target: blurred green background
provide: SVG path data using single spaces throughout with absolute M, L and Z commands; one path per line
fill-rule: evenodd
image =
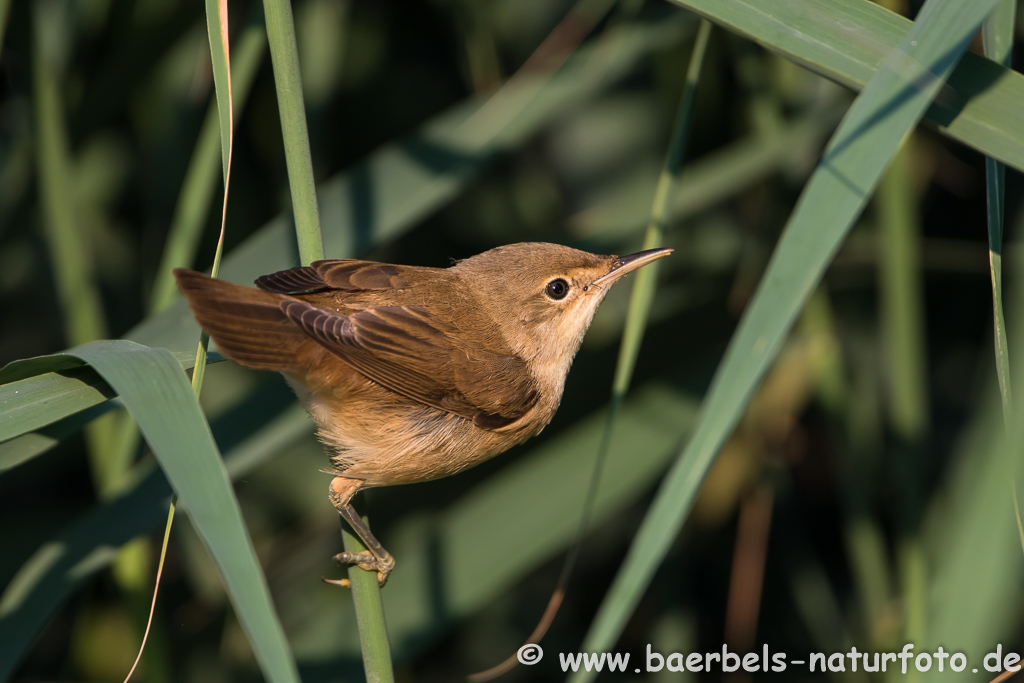
M 616 648 L 640 658 L 648 642 L 661 652 L 757 648 L 791 652 L 900 649 L 908 633 L 949 634 L 959 624 L 970 641 L 1021 649 L 1022 550 L 1014 533 L 1009 467 L 990 454 L 989 435 L 1001 425 L 994 361 L 983 156 L 922 126 L 913 134 L 879 195 L 851 233 L 702 488 L 696 507 Z M 699 21 L 668 2 L 579 2 L 547 0 L 457 0 L 395 1 L 297 0 L 293 3 L 312 153 L 328 255 L 435 266 L 516 241 L 551 241 L 605 254 L 639 249 Z M 164 305 L 159 287 L 173 224 L 192 210 L 200 233 L 183 253 L 196 269 L 211 266 L 219 226 L 220 160 L 216 128 L 201 152 L 213 88 L 203 6 L 172 0 L 56 0 L 0 5 L 0 210 L 0 365 L 101 337 L 145 337 L 134 327 Z M 677 251 L 662 264 L 650 325 L 614 439 L 593 522 L 561 611 L 544 643 L 549 659 L 503 680 L 560 680 L 554 653 L 577 650 L 667 467 L 684 443 L 703 393 L 804 184 L 853 94 L 727 31 L 714 31 L 699 87 L 682 180 L 671 197 L 666 243 Z M 467 473 L 443 481 L 371 492 L 366 503 L 376 534 L 399 560 L 384 597 L 399 681 L 449 681 L 491 666 L 515 651 L 539 620 L 575 532 L 606 409 L 630 287 L 621 285 L 605 300 L 570 374 L 561 410 L 543 435 Z M 222 451 L 237 458 L 235 489 L 304 681 L 360 680 L 363 676 L 349 596 L 318 579 L 342 575 L 328 558 L 340 550 L 337 516 L 326 499 L 325 457 L 280 377 L 219 362 L 208 370 L 203 400 Z M 6 586 L 42 545 L 103 514 L 131 519 L 148 532 L 115 566 L 88 577 L 47 623 L 13 674 L 17 681 L 120 680 L 134 658 L 150 590 L 167 490 L 159 483 L 117 509 L 110 502 L 154 470 L 144 445 L 133 446 L 129 482 L 106 491 L 91 465 L 97 437 L 90 432 L 70 434 L 49 452 L 0 473 L 0 586 Z M 233 66 L 252 65 L 251 89 L 236 75 L 236 132 L 225 249 L 244 255 L 230 277 L 268 263 L 298 265 L 290 236 L 290 199 L 272 69 L 262 38 L 260 2 L 232 2 Z M 174 530 L 153 633 L 138 681 L 255 681 L 260 673 L 205 550 L 182 514 Z M 921 530 L 929 589 L 925 630 L 909 622 L 901 557 L 907 525 Z M 1014 240 L 1024 219 L 1021 175 L 1007 172 L 1007 291 L 1011 307 L 1020 288 Z M 54 202 L 46 203 L 49 140 L 67 161 L 57 195 L 80 243 L 73 249 L 50 229 Z M 179 302 L 159 344 L 190 351 L 197 336 Z M 477 108 L 533 55 L 514 94 Z M 953 575 L 993 586 L 982 596 L 942 582 Z M 885 5 L 912 18 L 920 3 Z M 280 240 L 259 231 L 275 220 Z M 211 195 L 188 194 L 188 178 Z

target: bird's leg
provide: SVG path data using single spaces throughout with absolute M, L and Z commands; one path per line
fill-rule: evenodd
M 363 481 L 338 476 L 332 480 L 329 490 L 329 499 L 341 515 L 366 546 L 368 550 L 357 553 L 343 552 L 333 557 L 338 563 L 348 565 L 355 564 L 368 571 L 376 571 L 379 585 L 384 586 L 390 573 L 395 565 L 395 560 L 375 537 L 362 520 L 350 502 L 352 497 L 362 485 Z M 350 585 L 348 579 L 334 580 L 324 580 L 328 583 L 344 586 Z

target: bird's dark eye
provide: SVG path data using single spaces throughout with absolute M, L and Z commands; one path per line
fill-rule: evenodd
M 551 299 L 560 300 L 564 298 L 569 293 L 569 284 L 563 279 L 559 278 L 549 282 L 546 287 L 546 293 Z

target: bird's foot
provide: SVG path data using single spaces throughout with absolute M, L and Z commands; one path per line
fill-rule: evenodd
M 384 587 L 390 573 L 394 568 L 396 563 L 393 557 L 389 555 L 381 559 L 367 550 L 357 553 L 343 552 L 335 555 L 333 559 L 341 565 L 356 565 L 367 571 L 376 571 L 379 586 Z M 327 583 L 344 587 L 350 587 L 350 582 L 348 578 L 337 580 L 322 579 Z

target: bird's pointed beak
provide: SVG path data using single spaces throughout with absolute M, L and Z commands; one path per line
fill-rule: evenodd
M 592 284 L 600 286 L 610 285 L 625 275 L 674 252 L 672 248 L 655 248 L 616 258 L 612 263 L 610 271 L 596 280 Z

